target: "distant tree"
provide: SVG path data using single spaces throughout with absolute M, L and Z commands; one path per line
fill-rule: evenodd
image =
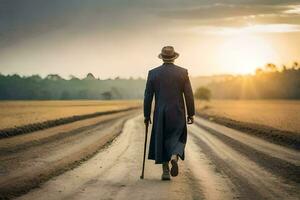
M 298 70 L 300 66 L 298 62 L 294 62 L 292 66 L 292 68 L 297 70 L 297 68 Z
M 268 63 L 265 67 L 265 69 L 269 72 L 274 72 L 278 71 L 277 66 L 276 65 L 272 63 Z
M 12 76 L 8 75 L 8 77 L 9 77 L 16 80 L 19 79 L 21 79 L 20 75 L 16 74 L 10 75 Z
M 264 71 L 260 68 L 258 68 L 255 70 L 255 74 L 258 75 L 262 74 L 263 72 Z
M 28 79 L 34 81 L 42 81 L 42 79 L 40 75 L 31 75 L 33 76 L 29 76 Z
M 100 95 L 102 95 L 103 99 L 107 100 L 111 100 L 112 99 L 112 95 L 110 91 L 105 91 L 107 92 L 104 92 Z
M 41 92 L 40 99 L 45 100 L 52 99 L 52 95 L 51 91 L 47 90 L 42 90 Z
M 211 97 L 211 92 L 208 88 L 204 87 L 199 87 L 198 89 L 197 87 L 195 94 L 195 98 L 198 99 L 209 101 Z
M 91 73 L 88 73 L 85 79 L 86 80 L 96 80 L 95 76 Z
M 121 92 L 118 88 L 114 87 L 111 88 L 111 93 L 112 97 L 113 97 L 117 99 L 122 99 L 122 96 Z
M 285 72 L 287 71 L 287 66 L 286 65 L 282 65 L 282 71 Z
M 70 93 L 66 90 L 64 90 L 61 94 L 61 95 L 60 99 L 65 100 L 70 99 Z
M 55 81 L 62 80 L 64 79 L 57 74 L 50 74 L 46 76 L 46 79 Z
M 80 79 L 73 75 L 71 75 L 69 76 L 70 80 L 80 80 Z
M 28 98 L 26 99 L 35 100 L 33 99 L 38 99 L 39 97 L 38 91 L 37 91 L 33 89 L 29 89 L 27 92 L 27 96 Z
M 84 90 L 80 90 L 78 93 L 78 98 L 81 99 L 88 99 L 88 90 L 86 89 Z

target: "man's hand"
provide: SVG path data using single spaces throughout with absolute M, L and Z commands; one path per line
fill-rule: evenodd
M 192 116 L 188 116 L 187 119 L 187 124 L 193 124 L 194 122 L 194 117 Z
M 151 124 L 151 119 L 149 118 L 144 118 L 144 122 L 145 126 L 149 126 L 147 125 Z

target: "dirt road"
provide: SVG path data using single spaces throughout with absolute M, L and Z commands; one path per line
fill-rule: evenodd
M 189 126 L 189 137 L 186 152 L 186 161 L 180 163 L 180 175 L 169 182 L 160 181 L 161 166 L 155 164 L 151 161 L 147 161 L 144 181 L 139 179 L 141 166 L 144 135 L 142 116 L 140 115 L 127 121 L 124 125 L 122 133 L 108 147 L 103 149 L 94 156 L 76 168 L 51 179 L 38 188 L 18 198 L 23 200 L 42 199 L 54 200 L 61 199 L 156 199 L 300 199 L 299 171 L 300 163 L 300 156 L 299 152 L 275 145 L 228 128 L 198 118 L 194 125 Z
M 126 122 L 121 133 L 110 146 L 98 152 L 95 156 L 83 163 L 78 167 L 59 176 L 53 178 L 40 187 L 18 198 L 21 199 L 92 199 L 299 199 L 300 195 L 299 175 L 300 157 L 299 152 L 275 145 L 225 127 L 200 119 L 196 119 L 196 123 L 189 127 L 189 138 L 186 150 L 186 161 L 180 163 L 180 175 L 169 182 L 160 182 L 161 166 L 155 164 L 151 161 L 147 161 L 144 181 L 139 179 L 141 166 L 144 130 L 141 116 L 137 116 Z
M 82 162 L 93 156 L 100 149 L 106 146 L 117 136 L 122 132 L 123 126 L 126 120 L 131 118 L 139 113 L 139 110 L 133 110 L 91 118 L 43 130 L 8 138 L 0 139 L 0 199 L 6 199 L 26 193 L 31 189 L 38 186 L 49 179 L 77 166 Z

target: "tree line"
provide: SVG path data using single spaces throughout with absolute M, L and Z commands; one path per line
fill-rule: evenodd
M 0 100 L 59 100 L 82 99 L 99 99 L 103 100 L 118 99 L 133 99 L 142 98 L 144 90 L 145 80 L 141 79 L 124 79 L 120 78 L 101 80 L 94 77 L 90 72 L 84 79 L 81 79 L 74 77 L 68 80 L 64 79 L 56 74 L 51 74 L 43 78 L 38 75 L 26 76 L 21 77 L 17 74 L 11 75 L 4 75 L 0 74 Z
M 73 76 L 68 80 L 63 78 L 56 74 L 51 74 L 43 78 L 38 75 L 26 76 L 19 76 L 18 74 L 10 75 L 4 75 L 0 74 L 0 100 L 60 100 L 83 99 L 107 100 L 114 99 L 142 99 L 144 94 L 145 80 L 140 78 L 136 79 L 131 78 L 127 79 L 118 78 L 102 80 L 95 78 L 93 74 L 89 73 L 85 78 L 81 79 Z M 197 88 L 195 88 L 195 98 L 206 99 L 214 98 L 219 99 L 300 99 L 300 65 L 296 62 L 289 66 L 283 66 L 279 67 L 271 63 L 267 64 L 264 68 L 257 68 L 255 75 L 226 76 L 219 80 L 213 79 L 208 83 L 197 84 L 197 78 L 191 78 L 191 82 L 196 84 Z
M 212 98 L 223 99 L 300 99 L 300 66 L 296 61 L 290 66 L 282 65 L 284 66 L 279 67 L 274 64 L 270 63 L 263 68 L 258 68 L 254 75 L 246 75 L 236 76 L 230 77 L 225 80 L 217 82 L 212 82 L 206 85 L 206 88 L 211 91 Z

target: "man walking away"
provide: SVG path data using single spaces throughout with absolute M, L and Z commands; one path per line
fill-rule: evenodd
M 187 110 L 187 123 L 192 124 L 194 120 L 193 117 L 195 113 L 193 94 L 187 70 L 178 66 L 174 65 L 174 61 L 179 55 L 172 46 L 165 46 L 162 50 L 158 57 L 164 61 L 162 65 L 149 71 L 146 86 L 144 97 L 144 122 L 147 126 L 150 122 L 151 108 L 153 96 L 155 96 L 155 105 L 153 119 L 153 125 L 151 135 L 149 150 L 148 159 L 155 160 L 155 164 L 162 164 L 163 173 L 162 174 L 162 180 L 170 180 L 170 174 L 174 177 L 178 175 L 178 157 L 184 160 L 185 156 L 184 151 L 187 138 L 186 113 L 184 102 L 185 102 Z M 169 170 L 169 161 L 171 164 L 171 170 Z

